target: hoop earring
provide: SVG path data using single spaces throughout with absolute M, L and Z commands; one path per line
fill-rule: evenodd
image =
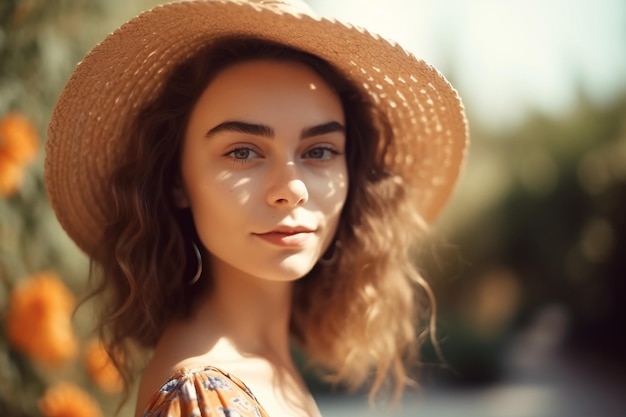
M 333 241 L 331 248 L 325 252 L 323 256 L 319 258 L 318 262 L 326 267 L 335 263 L 339 256 L 339 252 L 341 251 L 341 246 L 342 246 L 341 242 L 337 239 Z M 330 255 L 327 259 L 325 257 L 329 252 L 330 249 Z
M 197 262 L 197 270 L 194 276 L 190 281 L 190 282 L 187 284 L 191 286 L 197 283 L 201 276 L 203 271 L 203 263 L 201 253 L 198 247 L 195 242 L 192 241 L 192 247 L 196 256 Z

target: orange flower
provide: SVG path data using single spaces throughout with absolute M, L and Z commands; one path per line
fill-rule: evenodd
M 8 196 L 16 191 L 22 183 L 22 172 L 25 167 L 34 157 L 36 153 L 38 145 L 38 137 L 36 129 L 28 119 L 22 115 L 17 113 L 8 113 L 0 119 L 0 195 Z
M 38 403 L 39 410 L 46 417 L 102 417 L 103 414 L 97 402 L 87 393 L 78 387 L 70 383 L 60 383 L 47 389 L 43 396 Z
M 74 306 L 74 297 L 57 275 L 50 273 L 39 273 L 26 279 L 15 288 L 10 297 L 7 318 L 7 331 L 9 339 L 14 346 L 29 355 L 35 360 L 42 363 L 54 365 L 74 357 L 77 352 L 77 344 L 72 328 L 71 317 Z
M 17 164 L 24 164 L 30 162 L 34 157 L 37 150 L 38 140 L 37 131 L 29 119 L 22 115 L 17 113 L 8 113 L 0 119 L 0 148 L 1 152 L 14 160 Z
M 8 196 L 14 194 L 22 183 L 23 177 L 23 167 L 13 162 L 13 160 L 8 158 L 3 154 L 0 148 L 0 196 Z
M 118 393 L 123 387 L 123 381 L 121 376 L 101 342 L 93 339 L 87 346 L 85 352 L 85 366 L 91 378 L 101 390 L 107 393 Z

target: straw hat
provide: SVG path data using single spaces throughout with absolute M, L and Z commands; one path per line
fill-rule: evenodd
M 455 91 L 441 74 L 397 45 L 363 29 L 331 19 L 318 17 L 303 3 L 297 1 L 239 0 L 209 0 L 173 3 L 157 7 L 134 18 L 107 37 L 91 51 L 77 67 L 64 89 L 52 114 L 46 147 L 45 178 L 49 199 L 64 229 L 87 254 L 93 254 L 102 234 L 109 210 L 106 206 L 109 174 L 125 152 L 130 122 L 144 104 L 156 96 L 162 83 L 177 64 L 216 38 L 233 35 L 246 35 L 277 42 L 317 55 L 331 63 L 366 92 L 389 118 L 395 135 L 388 159 L 388 169 L 404 177 L 408 184 L 417 190 L 416 210 L 428 221 L 432 221 L 444 206 L 457 179 L 467 146 L 467 127 L 461 102 Z

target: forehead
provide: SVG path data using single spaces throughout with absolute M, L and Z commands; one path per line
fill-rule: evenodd
M 268 81 L 282 81 L 283 84 L 293 87 L 301 86 L 310 87 L 310 83 L 316 86 L 322 85 L 332 90 L 328 84 L 315 70 L 305 63 L 290 59 L 268 58 L 262 58 L 256 59 L 252 58 L 231 64 L 217 72 L 217 73 L 209 85 L 229 83 L 233 82 L 240 84 L 254 84 L 261 80 Z
M 344 116 L 339 96 L 329 84 L 314 70 L 303 63 L 273 59 L 260 59 L 241 62 L 228 66 L 217 74 L 205 89 L 194 109 L 194 113 L 199 111 L 213 118 L 246 118 L 254 120 L 266 114 L 274 114 L 295 115 L 296 108 L 299 112 L 307 112 L 312 118 L 333 119 L 343 122 Z

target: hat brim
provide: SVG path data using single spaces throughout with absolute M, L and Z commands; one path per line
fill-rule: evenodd
M 359 28 L 336 21 L 304 14 L 292 14 L 271 6 L 230 1 L 190 1 L 159 6 L 134 18 L 110 35 L 93 49 L 77 67 L 60 96 L 49 125 L 45 165 L 45 180 L 50 201 L 63 228 L 87 254 L 93 254 L 101 237 L 109 210 L 103 197 L 109 193 L 107 179 L 124 152 L 130 123 L 141 107 L 157 95 L 163 82 L 176 65 L 202 47 L 217 39 L 230 36 L 251 36 L 281 43 L 319 56 L 332 64 L 367 93 L 389 118 L 395 136 L 386 162 L 389 170 L 403 177 L 407 184 L 416 190 L 415 208 L 426 221 L 433 221 L 447 201 L 459 174 L 468 141 L 467 126 L 462 104 L 456 92 L 440 73 L 399 46 Z

